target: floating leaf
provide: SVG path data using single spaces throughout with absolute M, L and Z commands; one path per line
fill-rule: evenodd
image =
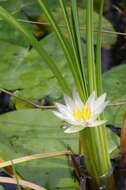
M 103 79 L 104 89 L 108 96 L 108 98 L 110 101 L 114 101 L 117 100 L 117 102 L 120 100 L 126 99 L 126 76 L 126 66 L 125 64 L 116 67 L 105 73 L 104 72 Z M 110 125 L 110 122 L 113 126 L 114 125 L 118 127 L 121 127 L 122 125 L 123 117 L 125 110 L 126 112 L 126 108 L 125 104 L 123 105 L 107 107 L 109 108 L 106 111 L 106 115 L 108 119 Z
M 0 117 L 0 131 L 1 129 L 0 137 L 1 135 L 0 142 L 0 155 L 3 155 L 4 159 L 8 160 L 16 158 L 24 155 L 28 155 L 36 153 L 60 151 L 67 149 L 67 145 L 70 145 L 77 153 L 77 135 L 70 136 L 63 133 L 63 129 L 61 127 L 61 122 L 49 111 L 34 110 L 25 110 L 13 112 L 5 114 Z M 73 190 L 77 188 L 77 185 L 72 178 L 70 170 L 67 159 L 64 155 L 63 157 L 51 158 L 34 161 L 27 163 L 21 164 L 17 167 L 15 166 L 24 178 L 34 182 L 47 188 L 54 190 L 58 188 L 60 189 L 69 190 L 67 189 Z
M 0 87 L 1 87 L 12 90 L 16 89 L 20 89 L 22 90 L 20 94 L 20 95 L 30 99 L 39 99 L 48 96 L 52 97 L 54 99 L 61 97 L 61 92 L 57 82 L 53 75 L 44 62 L 40 57 L 35 50 L 28 51 L 27 49 L 14 45 L 13 45 L 6 43 L 1 43 L 1 50 L 0 54 L 1 58 L 0 62 L 1 64 L 0 73 L 1 71 L 0 80 Z M 48 52 L 55 61 L 57 65 L 62 71 L 64 76 L 71 86 L 72 82 L 72 78 L 63 53 L 59 44 L 58 43 L 54 34 L 51 34 L 41 42 L 46 50 L 48 50 Z M 4 50 L 5 48 L 8 53 L 6 56 L 6 52 Z
M 80 27 L 81 35 L 84 41 L 85 40 L 86 42 L 86 30 L 85 26 L 86 20 L 86 10 L 84 10 L 80 8 L 79 9 L 79 13 Z M 63 20 L 63 14 L 61 8 L 57 8 L 52 12 L 55 18 L 57 23 L 61 26 L 62 30 L 67 37 L 67 32 L 65 26 L 64 28 L 65 24 Z M 107 47 L 115 43 L 116 39 L 116 35 L 114 34 L 109 34 L 108 32 L 106 33 L 103 32 L 102 40 L 102 46 L 107 46 Z M 104 17 L 102 17 L 102 29 L 103 31 L 105 30 L 109 31 L 114 32 L 114 29 L 110 22 Z M 96 43 L 97 37 L 97 33 L 96 33 L 98 25 L 99 18 L 99 14 L 98 14 L 95 12 L 93 12 L 93 16 L 94 20 L 93 18 L 94 33 L 95 45 Z M 68 5 L 67 9 L 70 16 L 70 9 Z

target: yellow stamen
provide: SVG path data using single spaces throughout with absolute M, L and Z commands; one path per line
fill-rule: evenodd
M 89 108 L 87 104 L 85 104 L 87 105 L 82 108 L 76 108 L 73 113 L 74 118 L 78 120 L 81 119 L 85 121 L 89 120 L 92 116 L 92 112 L 90 108 Z
M 74 118 L 77 119 L 82 119 L 82 110 L 80 108 L 76 108 L 74 112 L 73 113 Z

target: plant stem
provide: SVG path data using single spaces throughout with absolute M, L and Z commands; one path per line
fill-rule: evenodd
M 111 168 L 110 159 L 108 151 L 108 146 L 107 139 L 106 130 L 105 126 L 99 126 L 97 127 L 84 129 L 80 134 L 81 142 L 83 147 L 83 151 L 87 168 L 88 171 L 91 176 L 93 181 L 97 184 L 99 184 L 101 176 L 103 176 L 109 174 Z M 94 53 L 93 32 L 93 21 L 92 23 L 93 18 L 92 13 L 93 15 L 93 0 L 88 0 L 87 3 L 87 12 L 86 16 L 87 24 L 86 29 L 87 27 L 87 60 L 88 74 L 89 94 L 90 94 L 95 90 L 99 96 L 102 92 L 102 85 L 101 66 L 101 33 L 98 37 L 97 44 L 96 64 L 98 65 L 95 65 L 94 58 Z M 103 5 L 103 0 L 102 0 L 101 5 L 101 9 L 99 23 L 99 30 L 98 35 L 101 30 L 101 21 Z M 101 116 L 102 118 L 103 120 L 103 116 Z

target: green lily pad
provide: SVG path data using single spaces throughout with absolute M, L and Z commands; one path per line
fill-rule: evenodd
M 26 38 L 23 38 L 21 34 L 11 26 L 6 23 L 1 17 L 0 19 L 0 41 L 3 41 L 8 42 L 12 44 L 21 45 L 19 46 L 27 47 L 28 43 L 25 39 Z M 0 1 L 0 6 L 1 6 L 8 10 L 12 15 L 16 16 L 16 18 L 21 19 L 25 19 L 25 20 L 27 19 L 23 11 L 22 12 L 23 8 L 24 7 L 29 5 L 34 2 L 32 1 L 34 0 L 28 0 L 27 2 L 24 0 L 8 0 L 4 1 Z M 27 24 L 28 27 L 31 28 L 31 26 Z
M 37 1 L 31 0 L 26 0 L 28 1 L 22 0 L 8 0 L 4 1 L 0 1 L 0 6 L 1 6 L 8 10 L 12 15 L 16 17 L 18 21 L 24 24 L 26 24 L 28 29 L 32 30 L 35 35 L 44 31 L 44 26 L 40 27 L 41 28 L 41 32 L 40 30 L 40 28 L 38 32 L 39 25 L 28 23 L 31 21 L 40 21 L 36 19 L 41 15 L 41 11 Z M 18 45 L 25 47 L 29 46 L 28 45 L 28 42 L 24 39 L 20 33 L 11 26 L 5 22 L 1 17 L 0 20 L 0 41 L 3 41 Z M 58 3 L 58 1 L 56 0 L 46 0 L 47 3 L 49 7 L 56 7 Z
M 11 43 L 1 43 L 1 50 L 0 54 L 1 58 L 0 63 L 1 63 L 0 74 L 1 72 L 0 79 L 0 87 L 12 90 L 19 89 L 21 89 L 18 94 L 26 98 L 33 99 L 40 99 L 46 96 L 52 97 L 50 98 L 53 99 L 57 99 L 62 96 L 60 89 L 56 80 L 52 73 L 44 62 L 35 50 L 28 51 L 28 50 L 22 47 L 10 44 Z M 73 82 L 72 77 L 69 70 L 68 65 L 66 65 L 66 60 L 59 44 L 56 39 L 55 35 L 51 33 L 48 37 L 41 41 L 42 44 L 56 63 L 59 68 L 61 69 L 64 76 L 71 86 Z M 4 50 L 5 48 L 8 53 L 6 54 Z
M 114 101 L 117 100 L 117 102 L 120 100 L 126 99 L 126 66 L 125 64 L 116 67 L 107 72 L 103 75 L 103 79 L 104 89 L 106 93 L 107 91 L 108 98 L 110 101 Z M 125 105 L 114 106 L 108 107 L 106 111 L 106 116 L 108 119 L 109 123 L 110 123 L 118 127 L 122 127 L 122 124 L 124 112 L 126 112 L 126 105 L 124 104 Z
M 0 116 L 0 132 L 1 130 L 0 137 L 0 154 L 3 158 L 7 160 L 17 158 L 21 156 L 29 155 L 37 153 L 53 152 L 67 150 L 67 145 L 71 146 L 77 153 L 77 135 L 70 135 L 63 133 L 63 129 L 61 129 L 61 122 L 55 117 L 51 111 L 45 111 L 29 109 L 30 110 L 25 110 L 13 112 Z M 77 189 L 77 185 L 72 178 L 71 173 L 71 169 L 68 163 L 66 156 L 62 156 L 62 157 L 43 159 L 32 161 L 15 166 L 18 171 L 28 180 L 32 181 L 47 188 L 47 189 L 56 190 L 57 188 L 66 190 L 70 189 L 73 190 Z
M 86 41 L 86 10 L 81 8 L 78 8 L 79 17 L 80 27 L 81 37 Z M 59 8 L 54 9 L 54 11 L 52 11 L 52 13 L 58 25 L 61 26 L 61 29 L 67 37 L 67 32 L 64 20 L 63 15 L 62 9 L 58 7 Z M 113 34 L 108 34 L 110 33 L 103 32 L 102 35 L 102 46 L 105 47 L 109 47 L 113 44 L 115 43 L 116 39 L 117 36 Z M 95 12 L 93 12 L 93 17 L 94 33 L 94 42 L 96 45 L 97 36 L 97 32 L 96 32 L 98 27 L 96 26 L 98 26 L 99 18 L 99 14 Z M 111 23 L 104 17 L 102 17 L 102 29 L 103 31 L 106 30 L 114 32 L 114 29 Z M 70 10 L 69 6 L 67 7 L 68 13 L 70 16 Z

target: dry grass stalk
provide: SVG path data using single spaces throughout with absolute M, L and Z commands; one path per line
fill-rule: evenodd
M 28 187 L 35 190 L 48 190 L 44 188 L 33 183 L 23 180 L 19 179 L 19 184 L 24 187 Z M 16 179 L 8 177 L 0 177 L 0 183 L 1 183 L 16 184 L 17 184 L 17 183 Z
M 37 154 L 26 156 L 12 160 L 6 161 L 2 163 L 0 163 L 0 168 L 7 167 L 7 166 L 11 166 L 13 162 L 13 164 L 18 164 L 24 162 L 38 159 L 45 158 L 60 157 L 60 156 L 69 155 L 71 154 L 71 151 L 67 151 L 69 150 L 65 151 L 61 151 L 49 153 L 43 153 Z

